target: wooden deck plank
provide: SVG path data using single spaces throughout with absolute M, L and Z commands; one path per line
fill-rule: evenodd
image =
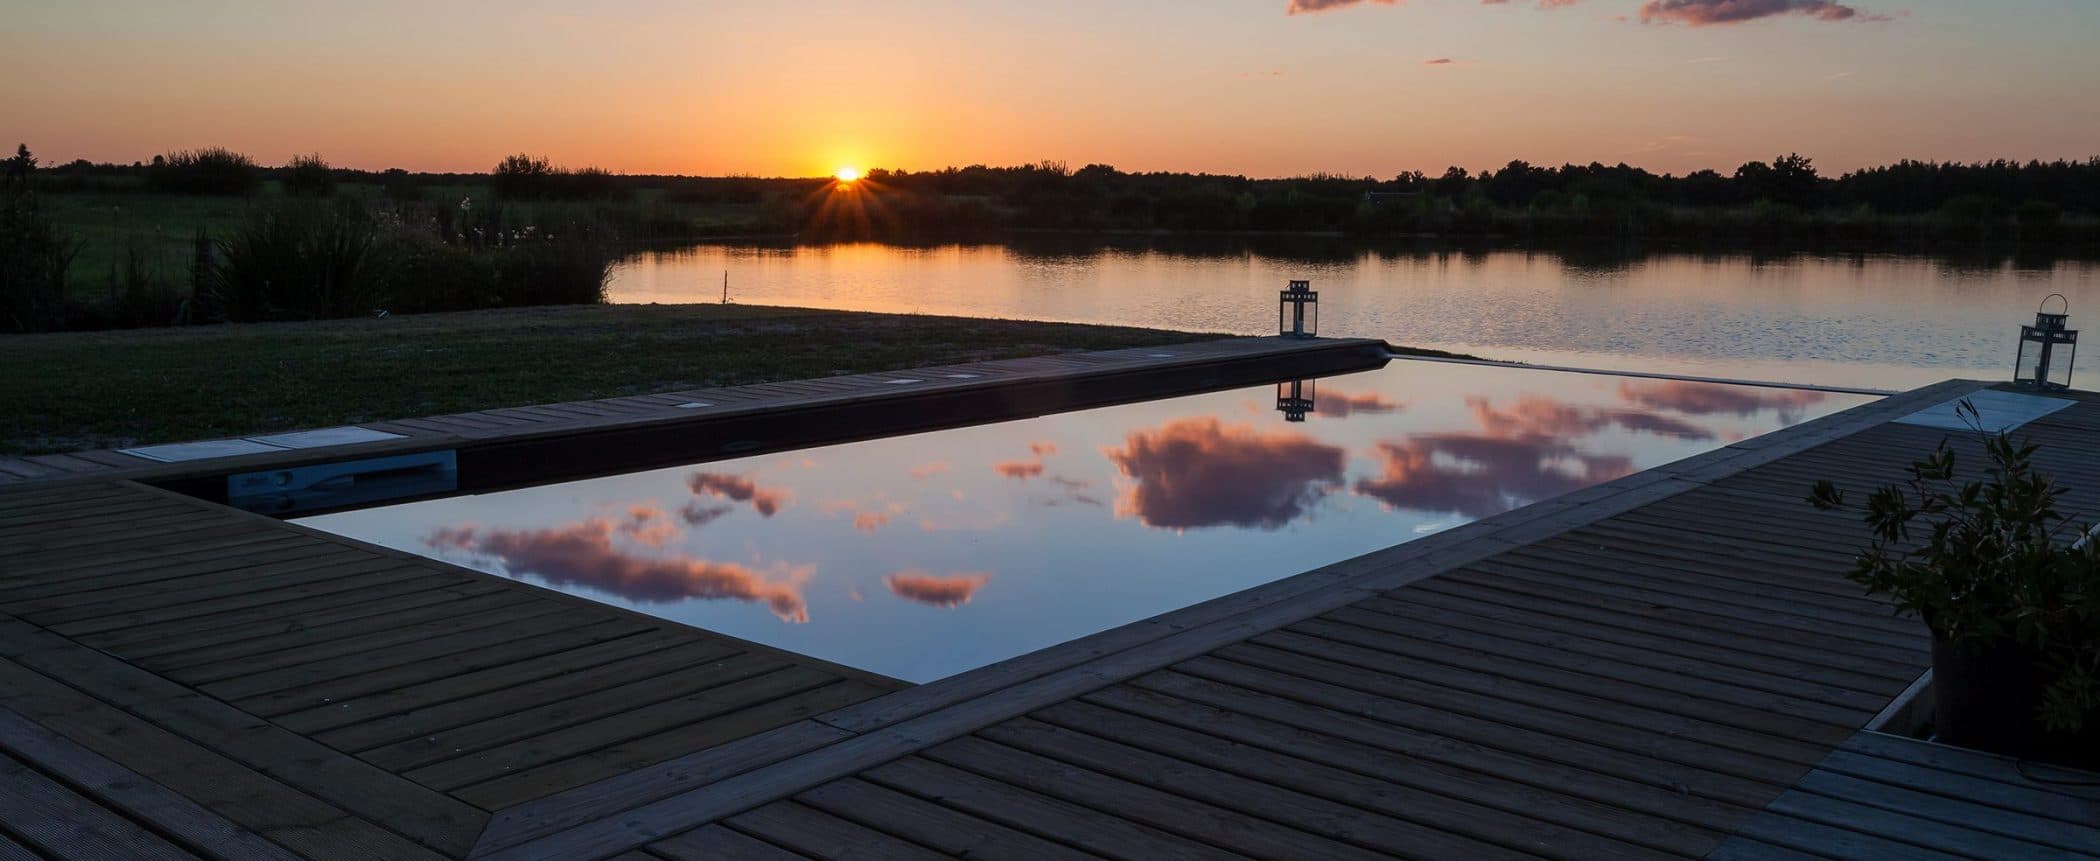
M 751 861 L 804 861 L 810 857 L 795 853 L 721 825 L 710 825 L 652 844 L 648 848 L 651 855 L 675 861 L 721 861 L 725 859 L 747 859 Z
M 175 683 L 15 620 L 0 619 L 0 638 L 9 659 L 38 672 L 60 679 L 88 693 L 242 762 L 265 768 L 296 762 L 300 787 L 343 808 L 385 823 L 401 833 L 440 851 L 465 852 L 486 822 L 486 814 L 469 805 L 418 786 L 246 714 Z
M 1242 856 L 1120 818 L 1102 815 L 1082 807 L 934 761 L 914 756 L 876 767 L 861 776 L 868 781 L 939 803 L 981 819 L 1070 844 L 1093 855 L 1136 861 L 1205 861 Z M 1076 820 L 1088 821 L 1085 829 L 1060 828 L 1060 824 Z
M 349 627 L 360 622 L 385 627 L 390 623 L 402 624 L 396 614 L 424 610 L 441 613 L 452 604 L 505 591 L 499 582 L 437 582 L 413 591 L 360 594 L 357 601 L 302 606 L 290 611 L 280 607 L 269 615 L 257 615 L 243 622 L 185 629 L 180 635 L 124 641 L 105 636 L 84 638 L 80 641 L 117 653 L 146 667 L 158 661 L 189 664 L 213 654 L 224 655 L 263 651 L 312 638 L 318 641 L 358 629 Z
M 36 849 L 59 858 L 196 858 L 191 853 L 5 755 L 0 755 L 0 828 L 19 836 Z
M 1095 856 L 1035 836 L 971 817 L 945 807 L 862 780 L 848 779 L 811 789 L 795 796 L 794 800 L 808 807 L 894 835 L 952 857 L 1021 858 L 1051 861 L 1088 861 Z
M 1912 845 L 1951 856 L 1975 858 L 2020 858 L 2038 861 L 2067 861 L 2092 858 L 2085 853 L 2068 851 L 2002 836 L 1972 828 L 1962 823 L 1944 823 L 1928 818 L 1868 805 L 1845 799 L 1799 791 L 1791 791 L 1782 795 L 1767 808 L 1769 812 Z
M 1433 683 L 1381 679 L 1345 670 L 1341 672 L 1282 653 L 1249 650 L 1231 656 L 1251 663 L 1208 656 L 1176 665 L 1175 670 L 1206 680 L 1247 688 L 1268 695 L 1315 705 L 1378 722 L 1493 749 L 1566 763 L 1598 773 L 1733 803 L 1764 803 L 1776 786 L 1798 774 L 1798 768 L 1768 757 L 1748 755 L 1677 737 L 1671 730 L 1642 732 L 1626 727 L 1444 690 Z M 1303 671 L 1314 671 L 1321 679 L 1308 678 Z
M 1162 672 L 1089 695 L 1085 700 L 1246 743 L 1485 803 L 1655 848 L 1668 849 L 1700 836 L 1721 834 L 1743 818 L 1741 809 L 1653 782 L 1616 777 L 1539 756 L 1509 752 L 1405 726 L 1301 703 L 1178 673 Z
M 1279 780 L 1291 771 L 1249 750 L 1233 762 L 1236 767 L 1258 770 L 1260 776 L 1244 776 L 1181 756 L 1152 752 L 1130 740 L 1117 740 L 1071 730 L 1030 717 L 1002 723 L 979 731 L 977 737 L 1230 811 L 1240 816 L 1263 819 L 1374 853 L 1389 851 L 1420 858 L 1523 858 L 1529 851 L 1496 845 L 1402 819 L 1380 811 L 1377 796 L 1364 797 L 1360 779 L 1354 803 L 1338 803 L 1300 788 L 1309 775 L 1301 771 L 1296 780 Z M 1296 851 L 1309 856 L 1334 850 L 1320 842 L 1304 841 Z M 1430 798 L 1408 799 L 1430 807 Z M 1142 807 L 1124 815 L 1143 815 Z
M 1286 752 L 1245 744 L 1210 733 L 1081 701 L 1064 703 L 1035 713 L 1030 719 L 1086 736 L 1091 743 L 1105 740 L 1141 750 L 1164 759 L 1205 767 L 1260 783 L 1367 810 L 1415 825 L 1425 837 L 1393 844 L 1450 858 L 1508 850 L 1542 856 L 1575 859 L 1606 857 L 1633 859 L 1679 857 L 1705 843 L 1697 833 L 1652 836 L 1676 844 L 1668 849 L 1642 845 L 1541 818 L 1534 812 L 1474 802 L 1484 786 L 1469 782 L 1400 784 L 1387 774 L 1376 775 L 1323 763 L 1294 751 Z
M 1851 692 L 1881 692 L 1908 684 L 1909 667 L 1886 673 L 1865 673 L 1851 666 L 1854 661 L 1810 661 L 1750 648 L 1747 637 L 1722 637 L 1709 630 L 1679 624 L 1658 614 L 1636 614 L 1538 600 L 1519 592 L 1496 591 L 1462 575 L 1429 579 L 1411 590 L 1407 598 L 1415 609 L 1432 608 L 1468 617 L 1453 623 L 1479 625 L 1471 619 L 1482 619 L 1505 625 L 1515 625 L 1617 647 L 1656 650 L 1721 667 Z M 1359 605 L 1365 609 L 1383 611 L 1389 599 L 1382 596 Z
M 1693 607 L 1657 596 L 1644 601 L 1635 593 L 1586 587 L 1580 583 L 1562 583 L 1524 568 L 1502 568 L 1492 561 L 1424 583 L 1431 589 L 1476 588 L 1496 595 L 1498 600 L 1518 600 L 1544 604 L 1565 613 L 1608 618 L 1637 618 L 1641 626 L 1660 626 L 1675 636 L 1740 650 L 1747 656 L 1771 656 L 1896 679 L 1915 676 L 1920 654 L 1915 648 L 1892 648 L 1810 628 L 1755 621 Z
M 337 554 L 342 548 L 293 539 L 250 544 L 218 551 L 192 561 L 142 561 L 118 566 L 81 568 L 70 570 L 64 578 L 38 577 L 30 574 L 19 577 L 0 577 L 0 584 L 20 584 L 11 589 L 0 585 L 0 601 L 11 607 L 30 600 L 211 574 L 232 569 L 243 569 L 258 563 L 310 560 Z
M 5 707 L 0 707 L 0 747 L 19 761 L 51 775 L 98 803 L 121 813 L 207 857 L 230 859 L 295 859 L 295 855 L 149 779 L 131 771 Z
M 1790 629 L 1813 635 L 1858 642 L 1844 647 L 1888 660 L 1915 663 L 1929 655 L 1929 642 L 1922 632 L 1910 637 L 1887 635 L 1877 631 L 1865 631 L 1783 607 L 1760 606 L 1713 599 L 1675 589 L 1651 589 L 1648 584 L 1620 582 L 1617 578 L 1596 578 L 1579 574 L 1580 567 L 1559 565 L 1549 559 L 1508 555 L 1477 563 L 1473 568 L 1502 577 L 1545 586 L 1574 586 L 1594 594 L 1633 601 L 1644 601 L 1663 607 L 1762 626 Z
M 245 559 L 253 560 L 238 567 L 87 588 L 64 593 L 7 601 L 0 610 L 49 625 L 94 618 L 108 613 L 210 600 L 221 595 L 267 590 L 285 584 L 297 584 L 342 573 L 362 573 L 399 564 L 336 546 L 316 555 L 309 548 L 286 547 Z
M 670 760 L 684 753 L 712 748 L 731 740 L 745 738 L 835 708 L 869 698 L 881 690 L 863 681 L 835 679 L 825 684 L 755 705 L 746 698 L 735 706 L 650 735 L 523 769 L 460 788 L 457 797 L 498 810 Z
M 355 589 L 334 591 L 257 605 L 248 605 L 132 626 L 71 634 L 75 640 L 126 656 L 145 655 L 294 629 L 309 618 L 326 620 L 361 611 L 383 612 L 404 602 L 416 602 L 465 592 L 476 584 L 448 573 L 430 572 Z
M 1096 827 L 1094 820 L 1120 818 L 1136 820 L 1188 839 L 1253 856 L 1343 859 L 1368 859 L 1385 857 L 1356 846 L 1227 807 L 1221 807 L 1137 782 L 972 736 L 943 743 L 920 753 L 926 759 L 1049 796 L 1093 811 L 1093 817 L 1075 817 L 1059 824 L 1074 833 Z
M 1832 730 L 1825 725 L 1793 721 L 1763 728 L 1739 726 L 1716 720 L 1713 716 L 1740 717 L 1721 707 L 1630 685 L 1612 685 L 1602 678 L 1573 678 L 1547 668 L 1533 668 L 1521 661 L 1425 649 L 1412 656 L 1282 630 L 1215 653 L 1220 657 L 1319 679 L 1349 674 L 1348 686 L 1412 691 L 1412 695 L 1445 707 L 1467 706 L 1485 715 L 1500 709 L 1538 719 L 1542 725 L 1579 726 L 1585 734 L 1612 731 L 1660 731 L 1701 746 L 1698 757 L 1714 764 L 1740 764 L 1748 773 L 1785 772 L 1793 762 L 1814 762 L 1823 748 L 1785 734 L 1789 730 L 1841 736 L 1850 730 Z M 1421 691 L 1426 684 L 1439 687 L 1435 694 Z M 1434 657 L 1452 657 L 1452 662 L 1436 661 Z
M 268 688 L 267 692 L 235 701 L 243 708 L 266 717 L 525 660 L 529 660 L 584 645 L 630 636 L 647 629 L 635 621 L 617 618 L 572 625 L 577 619 L 542 617 L 527 622 L 531 630 L 511 629 L 512 638 L 496 634 L 447 640 L 415 649 L 389 650 L 389 659 L 402 662 L 373 670 L 356 661 L 343 661 L 324 668 L 310 666 L 238 680 L 240 689 Z M 502 639 L 490 646 L 483 641 Z M 339 669 L 348 674 L 329 675 Z
M 515 663 L 421 685 L 394 689 L 369 697 L 333 703 L 316 710 L 280 716 L 276 722 L 305 731 L 340 749 L 363 752 L 413 739 L 440 740 L 445 732 L 552 704 L 568 705 L 613 700 L 623 684 L 690 672 L 735 653 L 730 645 L 667 631 L 654 631 L 565 651 L 541 660 Z
M 729 820 L 731 826 L 758 836 L 769 842 L 813 857 L 867 859 L 871 861 L 932 861 L 946 857 L 937 852 L 790 801 L 783 801 L 750 811 Z
M 477 857 L 513 852 L 522 857 L 574 858 L 619 850 L 607 844 L 605 835 L 585 832 L 580 826 L 618 816 L 639 819 L 645 816 L 635 808 L 678 795 L 681 791 L 741 772 L 768 760 L 776 751 L 805 752 L 846 737 L 845 732 L 804 720 L 752 735 L 753 745 L 713 747 L 645 768 L 628 771 L 602 781 L 502 809 L 495 814 L 476 852 Z M 663 830 L 651 830 L 640 843 L 683 830 L 675 825 Z
M 318 857 L 437 858 L 437 854 L 395 833 L 346 814 L 344 810 L 224 756 L 139 716 L 107 704 L 10 660 L 0 659 L 0 703 L 90 750 L 163 785 L 203 807 L 298 853 Z
M 414 609 L 347 622 L 302 627 L 299 631 L 206 649 L 182 652 L 160 659 L 137 661 L 141 665 L 197 686 L 267 670 L 364 653 L 532 618 L 530 613 L 559 611 L 537 606 L 536 596 L 496 591 L 438 603 L 426 603 Z
M 659 678 L 669 672 L 643 673 L 623 684 L 615 681 L 590 697 L 548 697 L 527 708 L 502 711 L 477 721 L 466 721 L 447 729 L 419 733 L 396 743 L 361 750 L 362 757 L 393 769 L 419 768 L 566 731 L 573 738 L 598 740 L 630 728 L 625 724 L 629 712 L 683 699 L 692 702 L 707 701 L 708 691 L 790 669 L 776 658 L 732 651 L 724 645 L 710 644 L 699 649 L 681 650 L 683 654 L 697 654 L 687 671 Z M 787 677 L 790 683 L 819 684 L 825 678 L 817 674 L 802 673 Z M 493 774 L 510 770 L 521 763 L 506 762 L 489 768 Z M 646 734 L 646 728 L 632 728 L 634 735 Z M 547 748 L 565 749 L 555 742 Z
M 1616 666 L 1675 674 L 1734 690 L 1710 695 L 1716 699 L 1777 695 L 1822 703 L 1839 709 L 1872 714 L 1907 682 L 1850 674 L 1831 673 L 1797 665 L 1787 665 L 1732 650 L 1702 648 L 1701 644 L 1640 631 L 1574 622 L 1556 615 L 1416 589 L 1402 601 L 1381 596 L 1330 616 L 1356 626 L 1397 633 L 1415 631 L 1443 642 L 1459 642 L 1436 634 L 1440 629 L 1503 637 L 1529 645 L 1611 662 Z M 1628 669 L 1621 672 L 1635 678 L 1645 673 Z
M 2002 781 L 1930 767 L 1919 767 L 1916 763 L 1864 754 L 1848 749 L 1839 749 L 1818 766 L 1820 770 L 1924 792 L 1962 799 L 1996 808 L 2017 811 L 2023 815 L 2044 817 L 2068 823 L 2087 825 L 2100 821 L 2093 815 L 2100 801 L 2067 793 L 2045 785 L 2029 782 L 2024 784 Z
M 678 649 L 696 641 L 688 632 L 654 630 L 506 664 L 329 703 L 273 717 L 278 725 L 313 735 L 343 750 L 363 750 L 404 737 L 540 706 L 542 692 L 568 696 L 604 688 L 661 670 L 656 655 L 692 655 Z
M 325 578 L 309 576 L 298 582 L 262 591 L 247 591 L 237 588 L 215 590 L 211 595 L 188 595 L 196 600 L 158 604 L 143 602 L 124 611 L 109 613 L 107 608 L 91 606 L 77 610 L 40 616 L 35 622 L 71 637 L 178 620 L 220 615 L 234 610 L 282 604 L 317 596 L 359 591 L 406 581 L 419 581 L 429 576 L 429 569 L 401 563 L 397 560 L 380 558 L 346 564 Z
M 2100 858 L 2100 829 L 2067 827 L 2063 821 L 2029 815 L 2025 812 L 1858 778 L 1819 768 L 1806 775 L 1794 788 L 1803 792 L 1864 804 L 1938 823 L 1964 823 L 1968 828 L 2018 840 L 2038 846 Z

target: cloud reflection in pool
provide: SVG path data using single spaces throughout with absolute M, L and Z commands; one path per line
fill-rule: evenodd
M 926 681 L 1277 579 L 1644 469 L 1866 401 L 1852 395 L 1403 361 L 1382 370 L 1319 381 L 1310 420 L 1292 424 L 1273 411 L 1270 388 L 1222 392 L 506 492 L 309 518 L 307 524 L 911 681 Z

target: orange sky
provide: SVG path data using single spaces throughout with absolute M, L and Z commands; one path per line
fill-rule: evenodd
M 1323 171 L 1375 175 L 1530 162 L 1625 161 L 1675 173 L 1799 150 L 1829 171 L 1900 159 L 2079 158 L 2100 154 L 2099 59 L 2100 2 L 2067 0 L 1988 4 L 1949 0 L 1371 0 L 1072 0 L 1055 4 L 982 2 L 730 4 L 640 0 L 600 3 L 504 2 L 313 4 L 72 0 L 12 12 L 0 40 L 0 129 L 49 159 L 138 160 L 166 150 L 224 144 L 272 164 L 306 151 L 352 167 L 482 171 L 511 151 L 626 172 L 819 175 L 842 165 L 920 169 L 967 163 L 1106 162 L 1126 170 L 1197 170 L 1265 176 Z

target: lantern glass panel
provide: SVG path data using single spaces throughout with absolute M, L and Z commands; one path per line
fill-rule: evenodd
M 2076 331 L 2040 332 L 2029 327 L 2023 332 L 2014 379 L 2021 383 L 2051 389 L 2068 389 L 2075 365 Z M 2046 358 L 2046 370 L 2042 368 Z

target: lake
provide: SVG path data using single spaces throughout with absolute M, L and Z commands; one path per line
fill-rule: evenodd
M 719 302 L 726 271 L 733 303 L 1098 323 L 1244 334 L 1274 333 L 1277 291 L 1290 279 L 1309 279 L 1320 293 L 1320 334 L 1384 338 L 1389 342 L 1533 363 L 1883 389 L 1909 388 L 1951 377 L 2009 377 L 2018 330 L 2048 293 L 2067 295 L 2076 327 L 2082 310 L 2100 308 L 2100 265 L 2092 261 L 2004 259 L 1969 261 L 1887 254 L 1626 254 L 1368 245 L 1344 240 L 1115 240 L 1049 238 L 991 244 L 705 244 L 640 252 L 616 265 L 608 290 L 612 302 Z

